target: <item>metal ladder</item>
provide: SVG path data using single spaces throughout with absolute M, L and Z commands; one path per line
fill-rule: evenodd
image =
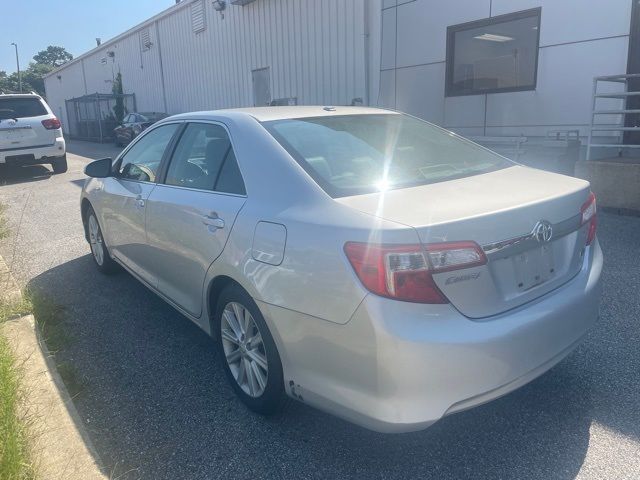
M 593 81 L 593 89 L 592 112 L 587 146 L 586 161 L 590 160 L 592 147 L 617 148 L 620 155 L 623 148 L 640 148 L 640 145 L 627 144 L 623 144 L 624 132 L 631 131 L 640 131 L 640 126 L 627 127 L 625 124 L 626 114 L 640 114 L 640 109 L 626 109 L 626 101 L 629 97 L 640 96 L 640 92 L 629 91 L 629 80 L 635 78 L 640 78 L 640 74 L 620 74 L 622 75 L 603 76 L 595 77 Z M 619 132 L 620 143 L 603 143 L 599 144 L 593 143 L 594 132 Z M 622 101 L 622 109 L 607 109 L 597 110 L 597 99 L 618 99 Z M 609 93 L 600 93 L 598 89 L 599 82 L 606 82 L 624 84 L 624 91 Z M 595 120 L 597 115 L 621 115 L 621 124 L 606 124 L 596 123 Z

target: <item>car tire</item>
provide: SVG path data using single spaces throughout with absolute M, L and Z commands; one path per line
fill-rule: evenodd
M 214 324 L 216 341 L 222 366 L 229 381 L 236 394 L 249 409 L 263 415 L 269 415 L 281 410 L 286 401 L 281 360 L 276 345 L 265 321 L 257 305 L 248 293 L 238 285 L 233 284 L 227 287 L 221 292 L 217 305 Z M 240 331 L 230 328 L 233 322 L 232 317 L 237 318 L 238 309 L 243 309 L 240 315 L 245 317 L 245 324 L 236 324 Z M 248 311 L 250 318 L 245 315 Z
M 87 236 L 91 249 L 91 255 L 98 270 L 104 274 L 113 274 L 119 270 L 118 265 L 111 257 L 104 242 L 100 225 L 96 214 L 92 207 L 89 207 L 86 213 L 86 220 Z
M 54 174 L 59 174 L 66 173 L 68 169 L 67 159 L 66 154 L 64 156 L 56 158 L 51 163 Z

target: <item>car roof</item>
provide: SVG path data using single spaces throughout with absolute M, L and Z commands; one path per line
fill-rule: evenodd
M 40 99 L 43 98 L 39 95 L 35 93 L 4 93 L 0 92 L 0 99 L 5 98 L 36 98 Z
M 276 107 L 261 107 L 228 109 L 211 111 L 195 112 L 178 115 L 170 118 L 197 118 L 201 119 L 209 116 L 216 117 L 227 115 L 245 114 L 250 116 L 261 122 L 289 119 L 349 115 L 393 114 L 398 114 L 398 112 L 383 109 L 366 107 L 338 106 L 278 106 Z

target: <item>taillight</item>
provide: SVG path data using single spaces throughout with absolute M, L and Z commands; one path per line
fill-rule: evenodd
M 462 269 L 485 264 L 486 258 L 481 248 L 474 242 L 457 242 L 423 245 L 386 245 L 349 242 L 344 247 L 346 255 L 360 280 L 369 291 L 378 295 L 405 301 L 435 304 L 449 303 L 435 283 L 431 274 Z
M 588 224 L 588 231 L 587 236 L 586 245 L 590 245 L 595 238 L 597 226 L 597 217 L 596 198 L 593 192 L 591 192 L 587 200 L 581 208 L 582 221 L 582 225 Z
M 43 120 L 42 125 L 48 130 L 52 130 L 61 128 L 61 122 L 55 117 L 52 118 Z

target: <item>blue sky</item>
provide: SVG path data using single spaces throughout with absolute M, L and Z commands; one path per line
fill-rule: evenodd
M 75 56 L 79 55 L 95 47 L 95 38 L 99 37 L 105 41 L 147 19 L 174 4 L 176 0 L 65 0 L 54 2 L 47 2 L 43 0 L 0 0 L 0 70 L 11 72 L 16 70 L 14 47 L 10 44 L 15 41 L 19 47 L 21 69 L 29 63 L 37 52 L 44 49 L 49 45 L 63 46 Z

